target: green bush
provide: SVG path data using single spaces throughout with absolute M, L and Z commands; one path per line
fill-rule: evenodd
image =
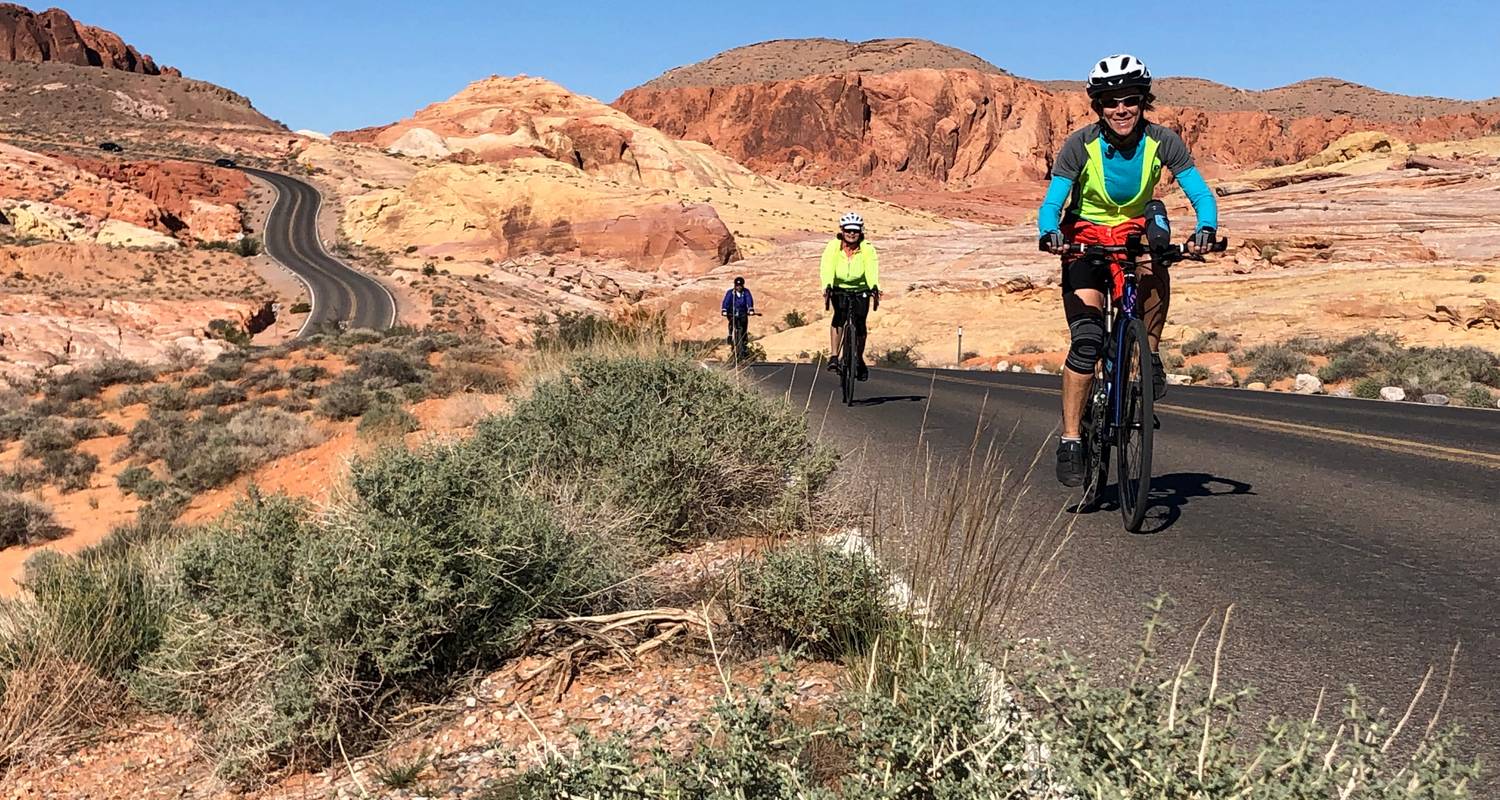
M 246 236 L 239 239 L 234 246 L 234 252 L 241 257 L 252 257 L 258 255 L 261 251 L 261 244 L 259 240 Z
M 1190 357 L 1206 353 L 1227 353 L 1233 349 L 1234 344 L 1231 338 L 1220 334 L 1218 331 L 1205 331 L 1198 334 L 1183 344 L 1181 348 L 1182 355 Z
M 1309 360 L 1305 352 L 1289 344 L 1272 344 L 1254 347 L 1243 354 L 1243 362 L 1251 366 L 1251 370 L 1247 378 L 1247 382 L 1261 381 L 1268 384 L 1282 378 L 1291 377 L 1306 370 L 1309 365 Z
M 665 340 L 665 318 L 658 316 L 642 316 L 618 320 L 587 313 L 563 311 L 551 320 L 541 317 L 530 320 L 534 326 L 533 345 L 538 349 L 580 350 L 597 343 L 638 338 L 644 336 Z
M 200 373 L 211 382 L 220 381 L 233 381 L 240 378 L 249 359 L 243 352 L 228 352 L 222 354 L 203 367 Z
M 293 314 L 305 314 L 311 312 L 311 306 L 308 302 L 300 301 L 291 305 L 289 312 Z
M 47 507 L 27 498 L 6 492 L 0 492 L 0 548 L 31 544 L 55 538 L 63 533 L 56 524 L 51 512 Z
M 418 361 L 400 351 L 383 348 L 372 348 L 354 352 L 350 363 L 355 367 L 351 380 L 368 385 L 375 381 L 379 383 L 371 388 L 392 388 L 423 381 L 426 371 L 425 362 Z
M 783 319 L 783 323 L 786 329 L 792 329 L 802 327 L 808 324 L 807 318 L 799 310 L 792 310 L 785 313 Z
M 889 349 L 882 353 L 875 356 L 875 363 L 883 366 L 895 368 L 917 368 L 918 364 L 915 357 L 915 346 L 911 344 L 907 344 Z
M 239 387 L 247 391 L 268 392 L 284 389 L 289 385 L 289 377 L 287 373 L 274 366 L 266 366 L 255 370 L 246 375 L 239 380 Z
M 245 402 L 248 398 L 247 393 L 240 387 L 225 383 L 215 383 L 193 398 L 193 405 L 200 408 L 208 406 L 221 407 Z
M 372 438 L 383 438 L 398 437 L 420 429 L 420 423 L 414 416 L 393 402 L 377 402 L 372 404 L 361 417 L 357 430 L 359 435 Z
M 58 418 L 50 417 L 39 421 L 22 438 L 22 455 L 29 458 L 41 458 L 47 453 L 71 450 L 79 440 L 73 435 L 71 427 Z
M 73 449 L 48 451 L 42 455 L 41 460 L 44 472 L 64 492 L 76 491 L 88 487 L 99 462 L 98 456 Z
M 319 415 L 332 420 L 339 421 L 362 415 L 370 407 L 371 395 L 360 386 L 340 381 L 329 386 L 321 392 L 316 410 Z
M 1194 364 L 1189 369 L 1188 373 L 1193 383 L 1200 383 L 1207 380 L 1211 377 L 1212 373 L 1210 369 L 1204 365 L 1200 364 Z
M 221 340 L 240 347 L 248 346 L 251 340 L 251 335 L 241 326 L 228 320 L 220 319 L 213 319 L 206 326 L 206 335 L 210 338 Z
M 1379 399 L 1381 390 L 1384 386 L 1383 381 L 1373 378 L 1364 378 L 1357 381 L 1352 388 L 1352 393 L 1355 397 L 1367 399 Z
M 1417 347 L 1408 349 L 1387 366 L 1384 373 L 1391 378 L 1391 385 L 1402 385 L 1415 394 L 1438 393 L 1453 395 L 1461 391 L 1473 382 L 1500 389 L 1500 355 L 1474 346 L 1459 347 Z
M 320 761 L 338 739 L 348 748 L 379 732 L 372 724 L 405 697 L 437 697 L 474 668 L 495 664 L 513 651 L 537 614 L 601 608 L 630 569 L 611 539 L 589 532 L 568 532 L 550 506 L 522 492 L 487 460 L 459 445 L 419 455 L 395 450 L 356 467 L 369 502 L 320 519 L 301 502 L 279 497 L 242 502 L 220 527 L 186 543 L 177 555 L 175 573 L 186 603 L 168 622 L 163 647 L 140 666 L 137 693 L 157 708 L 200 717 L 209 750 L 220 754 L 220 773 L 235 780 L 259 778 L 275 767 Z M 386 502 L 395 496 L 421 498 L 421 503 Z
M 122 470 L 116 478 L 116 482 L 121 491 L 127 494 L 132 494 L 144 500 L 149 501 L 160 495 L 166 489 L 166 484 L 154 476 L 152 472 L 147 468 L 139 466 L 133 466 Z
M 748 625 L 753 629 L 769 632 L 788 646 L 804 647 L 813 654 L 828 657 L 863 651 L 882 629 L 889 614 L 884 602 L 885 584 L 883 572 L 867 556 L 836 551 L 815 542 L 788 545 L 767 552 L 762 563 L 746 571 L 740 604 L 746 607 Z
M 1459 405 L 1478 408 L 1495 408 L 1495 396 L 1483 386 L 1478 384 L 1471 384 L 1458 394 L 1455 400 Z
M 33 596 L 40 629 L 29 633 L 49 637 L 51 644 L 76 661 L 90 666 L 106 677 L 121 678 L 158 644 L 171 590 L 152 572 L 150 548 L 129 546 L 127 540 L 140 529 L 119 529 L 104 541 L 73 556 L 43 550 L 27 561 L 23 584 Z M 11 649 L 0 643 L 0 650 Z
M 152 379 L 155 372 L 140 363 L 111 356 L 90 367 L 80 367 L 65 374 L 48 378 L 40 387 L 45 399 L 64 404 L 97 397 L 107 387 L 122 384 L 138 384 Z
M 292 367 L 289 371 L 290 378 L 299 383 L 310 383 L 319 381 L 327 377 L 328 373 L 324 367 L 314 364 L 306 364 Z
M 1185 365 L 1185 359 L 1182 353 L 1178 353 L 1168 352 L 1163 355 L 1163 363 L 1165 368 L 1174 370 L 1179 369 Z
M 1395 335 L 1379 333 L 1369 333 L 1348 338 L 1328 348 L 1330 363 L 1319 370 L 1318 377 L 1325 382 L 1337 382 L 1366 377 L 1380 370 L 1402 351 L 1399 339 Z
M 578 358 L 561 376 L 538 386 L 531 397 L 517 403 L 511 414 L 481 422 L 475 440 L 516 471 L 567 483 L 579 482 L 582 499 L 630 514 L 645 538 L 659 542 L 689 541 L 726 532 L 744 524 L 796 525 L 810 493 L 817 490 L 832 468 L 831 454 L 807 442 L 805 417 L 784 404 L 768 400 L 683 357 Z
M 0 413 L 0 443 L 8 443 L 20 439 L 36 425 L 37 419 L 28 411 L 23 409 Z

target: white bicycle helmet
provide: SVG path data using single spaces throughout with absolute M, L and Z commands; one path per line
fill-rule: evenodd
M 863 231 L 864 225 L 864 220 L 859 214 L 852 212 L 844 214 L 840 219 L 839 224 L 840 231 L 847 228 L 856 228 Z
M 1148 92 L 1152 84 L 1151 74 L 1144 62 L 1131 55 L 1125 54 L 1109 55 L 1096 63 L 1090 72 L 1087 83 L 1087 92 L 1090 98 L 1107 91 L 1126 88 L 1137 88 Z

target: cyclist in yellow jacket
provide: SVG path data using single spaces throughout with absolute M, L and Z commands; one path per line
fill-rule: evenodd
M 840 368 L 838 357 L 842 347 L 841 333 L 848 315 L 852 315 L 857 339 L 854 349 L 857 354 L 856 379 L 863 381 L 868 379 L 868 369 L 865 362 L 867 319 L 872 299 L 874 309 L 878 311 L 880 300 L 878 257 L 874 246 L 865 239 L 863 218 L 852 211 L 839 220 L 839 235 L 826 246 L 821 259 L 820 272 L 826 302 L 832 302 L 835 310 L 830 333 L 830 351 L 829 370 L 836 371 Z

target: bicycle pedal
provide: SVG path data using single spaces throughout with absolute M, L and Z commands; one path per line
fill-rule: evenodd
M 1153 413 L 1153 430 L 1158 430 L 1162 427 L 1159 419 L 1156 414 Z

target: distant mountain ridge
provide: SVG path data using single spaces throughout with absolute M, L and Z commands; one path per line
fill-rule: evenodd
M 959 49 L 920 39 L 898 38 L 854 42 L 824 38 L 772 40 L 731 49 L 703 61 L 670 70 L 637 88 L 663 89 L 696 86 L 721 86 L 792 79 L 843 72 L 863 72 L 882 73 L 913 69 L 971 69 L 979 72 L 1007 74 L 1004 70 L 975 55 Z
M 0 62 L 46 63 L 53 62 L 85 67 L 90 66 L 149 75 L 181 75 L 176 69 L 160 67 L 150 56 L 141 53 L 113 32 L 76 22 L 67 12 L 55 7 L 39 13 L 14 3 L 0 3 Z

